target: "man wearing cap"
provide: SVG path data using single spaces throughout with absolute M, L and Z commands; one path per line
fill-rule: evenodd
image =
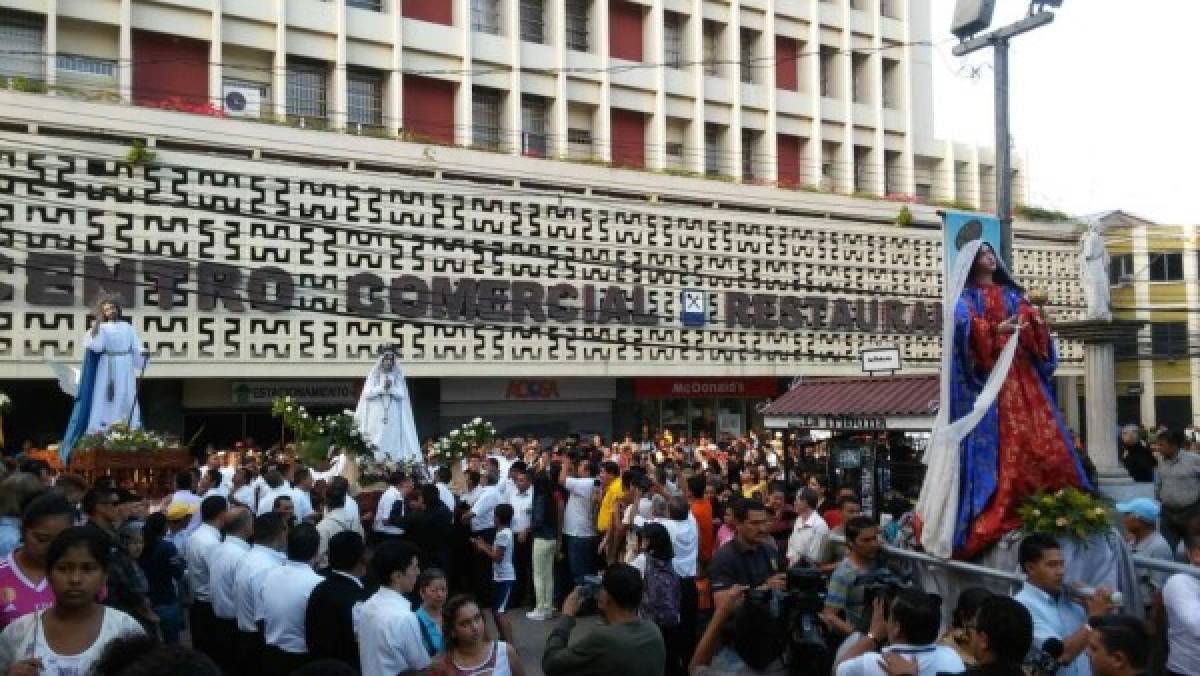
M 188 527 L 193 516 L 198 510 L 195 504 L 180 502 L 171 502 L 166 510 L 166 517 L 168 524 L 168 538 L 175 546 L 180 556 L 183 558 L 188 534 Z
M 1173 554 L 1170 546 L 1165 539 L 1157 530 L 1157 523 L 1160 513 L 1160 506 L 1155 500 L 1148 498 L 1137 498 L 1132 500 L 1116 503 L 1116 509 L 1122 516 L 1122 521 L 1131 552 L 1135 555 L 1167 561 L 1173 561 Z M 1151 605 L 1155 595 L 1166 581 L 1167 573 L 1139 569 L 1139 585 L 1143 602 L 1148 609 Z

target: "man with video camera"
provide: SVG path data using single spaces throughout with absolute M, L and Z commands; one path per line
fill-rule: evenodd
M 867 517 L 855 516 L 844 523 L 844 529 L 848 553 L 836 567 L 830 579 L 824 612 L 821 617 L 831 629 L 843 639 L 864 629 L 868 610 L 865 604 L 865 594 L 867 583 L 873 580 L 875 572 L 882 568 L 879 558 L 880 548 L 880 527 Z
M 904 674 L 908 676 L 933 676 L 944 673 L 960 673 L 965 668 L 961 659 L 952 648 L 937 644 L 941 618 L 941 598 L 912 587 L 898 590 L 892 598 L 877 596 L 873 601 L 872 616 L 868 632 L 846 651 L 837 663 L 836 676 L 883 676 L 887 674 Z

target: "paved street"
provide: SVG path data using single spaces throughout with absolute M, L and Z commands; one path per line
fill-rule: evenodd
M 515 642 L 528 676 L 541 676 L 542 672 L 540 664 L 546 639 L 551 630 L 557 623 L 558 619 L 541 622 L 537 622 L 526 619 L 525 615 L 526 609 L 521 609 L 511 614 Z M 584 635 L 599 623 L 598 616 L 590 616 L 579 621 L 572 637 L 574 639 Z

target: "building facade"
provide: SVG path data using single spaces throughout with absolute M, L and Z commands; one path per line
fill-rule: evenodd
M 995 208 L 994 152 L 934 139 L 929 3 L 898 0 L 217 0 L 11 0 L 0 15 L 0 31 L 14 48 L 0 58 L 0 74 L 22 87 L 48 87 L 51 93 L 455 145 L 506 153 L 592 162 L 804 189 L 965 204 L 987 211 Z M 1022 204 L 1024 190 L 1018 164 L 1014 203 Z
M 1116 316 L 1149 322 L 1135 344 L 1117 345 L 1117 377 L 1119 420 L 1123 423 L 1138 423 L 1149 428 L 1162 424 L 1184 427 L 1200 427 L 1200 317 L 1196 310 L 1200 307 L 1200 234 L 1194 225 L 1162 225 L 1119 211 L 1101 215 L 1097 220 L 1105 230 L 1111 258 L 1112 302 Z
M 318 412 L 352 407 L 372 357 L 387 343 L 400 350 L 423 436 L 480 415 L 517 434 L 631 433 L 667 427 L 678 437 L 740 432 L 761 423 L 760 407 L 797 376 L 858 374 L 864 347 L 898 347 L 907 371 L 933 372 L 938 360 L 943 255 L 939 218 L 925 198 L 991 206 L 986 153 L 933 141 L 928 51 L 911 45 L 929 37 L 922 2 L 614 2 L 287 0 L 19 0 L 0 13 L 6 91 L 0 91 L 0 384 L 18 408 L 6 421 L 10 443 L 56 441 L 70 406 L 45 362 L 77 362 L 90 308 L 101 291 L 119 294 L 152 355 L 141 398 L 148 424 L 199 444 L 278 436 L 269 400 L 290 393 Z M 1062 311 L 1080 304 L 1072 231 L 1018 223 L 1015 273 L 1028 285 L 1045 287 Z M 1063 375 L 1082 372 L 1078 347 L 1063 345 Z M 890 193 L 915 202 L 904 219 Z

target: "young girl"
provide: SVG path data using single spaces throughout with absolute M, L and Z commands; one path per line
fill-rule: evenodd
M 445 636 L 446 653 L 434 667 L 433 672 L 441 676 L 524 676 L 525 672 L 516 651 L 509 642 L 491 640 L 487 635 L 485 623 L 479 606 L 469 596 L 461 595 L 453 598 L 446 604 L 443 621 Z
M 734 508 L 731 500 L 726 504 L 723 514 L 723 522 L 718 530 L 715 548 L 719 548 L 723 545 L 733 539 L 736 533 L 735 526 Z
M 90 673 L 91 666 L 110 642 L 121 636 L 144 634 L 141 625 L 130 616 L 118 610 L 100 605 L 95 598 L 104 587 L 109 565 L 110 541 L 104 533 L 93 527 L 72 527 L 59 534 L 50 545 L 46 558 L 49 581 L 55 595 L 54 606 L 18 618 L 0 633 L 0 672 L 13 676 L 35 676 L 39 674 Z
M 4 597 L 0 597 L 0 630 L 22 615 L 51 607 L 54 601 L 54 595 L 47 578 L 46 556 L 49 545 L 57 535 L 70 526 L 73 518 L 71 506 L 62 496 L 55 494 L 45 494 L 33 499 L 25 508 L 20 527 L 22 545 L 0 560 L 0 589 L 4 590 Z

